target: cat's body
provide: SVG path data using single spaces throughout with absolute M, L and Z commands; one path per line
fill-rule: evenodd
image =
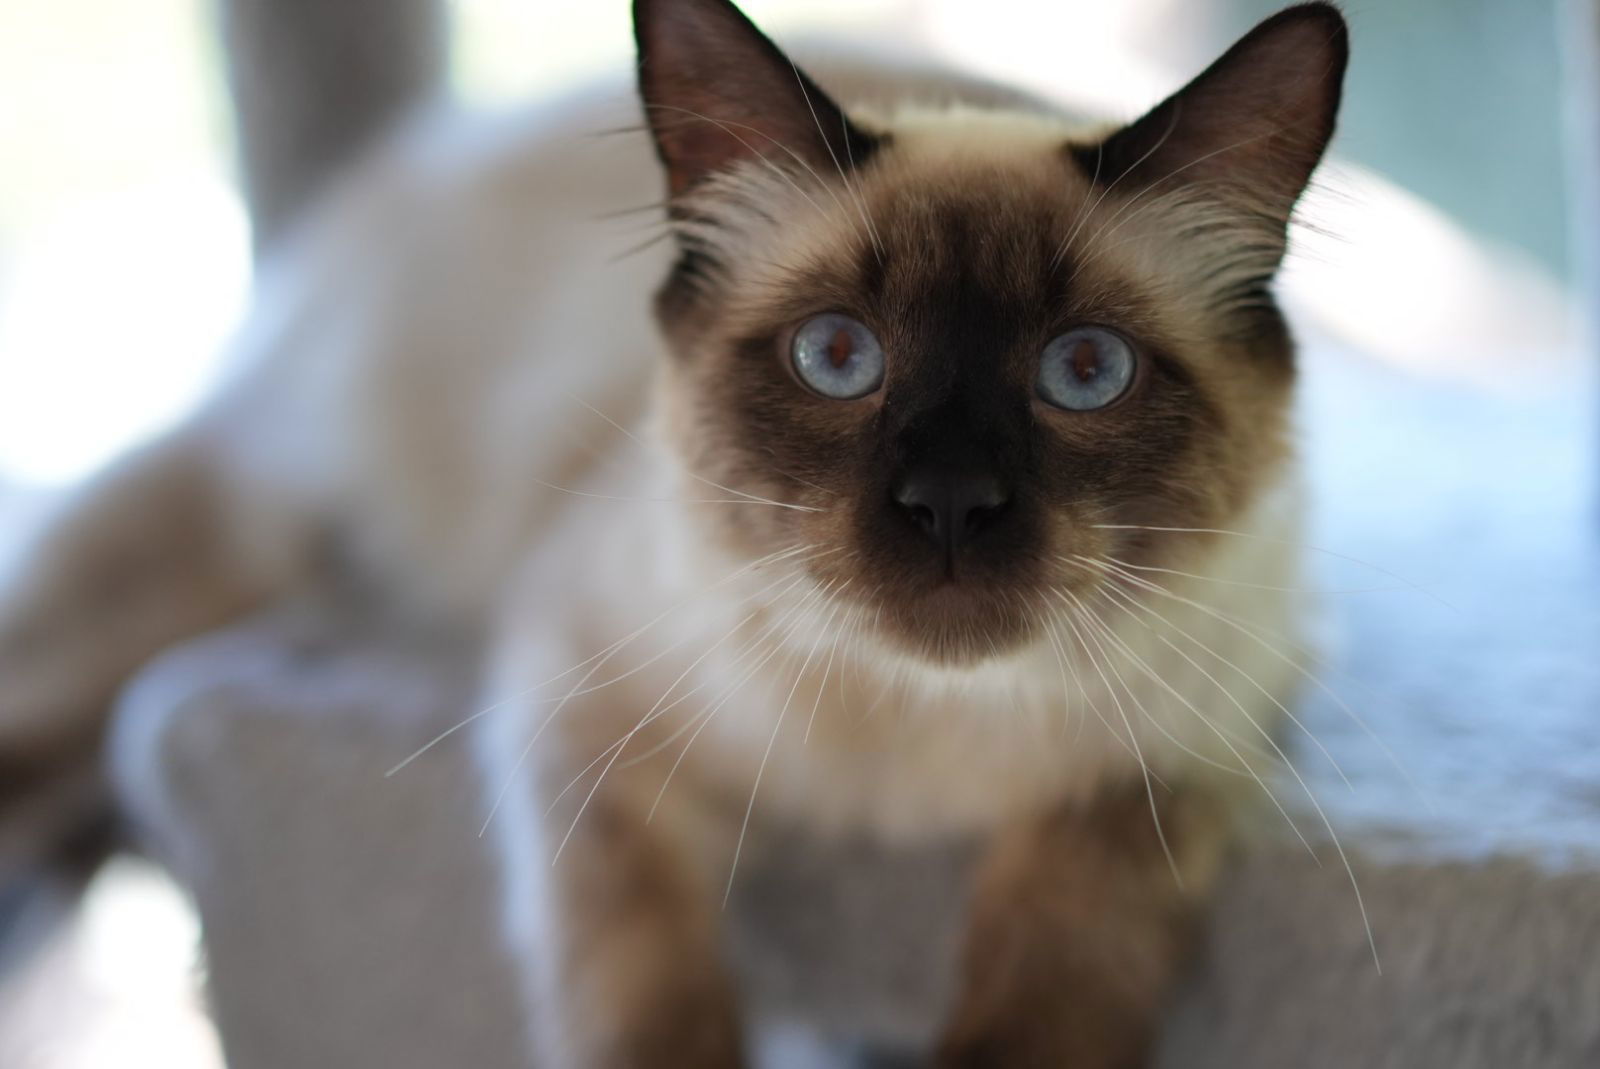
M 474 132 L 440 124 L 393 147 L 346 179 L 270 269 L 234 375 L 194 423 L 117 474 L 43 545 L 0 617 L 0 664 L 29 685 L 0 694 L 0 745 L 73 755 L 85 720 L 129 670 L 164 644 L 294 590 L 326 585 L 329 565 L 401 615 L 485 632 L 489 653 L 478 738 L 489 821 L 507 863 L 507 930 L 519 952 L 542 1054 L 554 1065 L 734 1065 L 739 1017 L 719 947 L 719 904 L 771 827 L 814 840 L 978 844 L 966 945 L 940 1045 L 942 1065 L 1134 1065 L 1226 838 L 1214 802 L 1267 773 L 1293 682 L 1295 481 L 1285 440 L 1287 375 L 1272 364 L 1287 340 L 1258 287 L 1282 248 L 1243 233 L 1215 204 L 1112 192 L 1098 174 L 1074 171 L 1058 147 L 1096 140 L 1048 111 L 964 106 L 955 81 L 935 106 L 909 101 L 893 77 L 846 71 L 828 82 L 859 131 L 799 81 L 818 138 L 797 153 L 756 115 L 716 122 L 720 145 L 654 117 L 681 242 L 621 255 L 654 231 L 604 216 L 656 201 L 661 182 L 643 133 L 595 137 L 622 112 L 612 96 Z M 884 307 L 912 308 L 898 344 L 909 353 L 942 310 L 916 311 L 925 289 L 977 302 L 943 331 L 981 327 L 1005 286 L 1027 290 L 1032 261 L 1100 322 L 1120 317 L 1169 349 L 1126 390 L 1152 394 L 1148 418 L 1128 404 L 1084 414 L 1040 411 L 998 396 L 991 412 L 925 431 L 918 406 L 967 404 L 961 362 L 884 400 L 825 401 L 760 376 L 764 307 L 793 300 L 824 311 L 859 283 Z M 955 537 L 920 503 L 878 515 L 873 455 L 848 468 L 857 425 L 946 458 L 970 419 L 974 443 L 1013 423 L 1048 460 Z M 113 606 L 80 562 L 113 572 L 162 556 L 159 537 L 121 538 L 156 491 L 186 501 L 203 568 L 172 583 L 125 582 Z M 641 44 L 670 75 L 678 36 L 749 46 L 719 2 L 640 4 Z M 1122 148 L 1118 176 L 1159 158 L 1178 123 L 1160 115 L 1155 136 Z M 648 82 L 645 98 L 703 119 L 692 89 Z M 948 463 L 1039 466 L 1002 442 Z M 923 568 L 917 523 L 944 538 L 943 579 Z M 749 159 L 750 137 L 769 137 L 806 170 Z M 81 620 L 122 619 L 120 639 L 83 639 Z M 716 373 L 685 354 L 721 346 L 740 355 Z M 847 261 L 869 284 L 815 278 Z M 1049 471 L 1068 471 L 1101 496 L 1083 498 Z M 1205 264 L 1206 240 L 1247 251 Z M 1340 33 L 1321 7 L 1307 10 L 1318 34 Z M 1038 478 L 1042 504 L 1026 501 L 1020 484 Z

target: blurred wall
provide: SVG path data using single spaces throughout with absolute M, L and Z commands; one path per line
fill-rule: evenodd
M 1524 249 L 1560 278 L 1572 279 L 1573 249 L 1569 247 L 1566 187 L 1568 164 L 1563 147 L 1563 53 L 1559 37 L 1559 0 L 1349 0 L 1341 5 L 1353 24 L 1352 61 L 1338 152 L 1378 171 L 1452 215 L 1479 234 Z M 1197 20 L 1196 59 L 1201 61 L 1250 23 L 1286 5 L 1280 0 L 1185 0 L 1173 8 L 1211 11 Z

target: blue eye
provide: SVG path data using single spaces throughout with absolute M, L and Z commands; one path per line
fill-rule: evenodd
M 864 397 L 878 389 L 884 380 L 885 357 L 879 342 L 866 326 L 846 316 L 831 313 L 816 316 L 806 321 L 794 332 L 791 351 L 793 366 L 800 380 L 813 391 L 829 399 L 848 400 Z
M 1132 346 L 1118 334 L 1098 327 L 1082 327 L 1058 336 L 1046 345 L 1041 357 L 1037 385 L 1038 395 L 1049 404 L 1071 411 L 1087 411 L 1105 407 L 1123 395 L 1132 383 L 1136 367 L 1136 358 Z

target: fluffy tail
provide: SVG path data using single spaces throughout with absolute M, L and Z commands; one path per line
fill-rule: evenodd
M 271 584 L 241 549 L 212 457 L 194 436 L 179 434 L 130 455 L 79 490 L 36 531 L 0 577 L 0 890 L 68 854 L 80 863 L 84 850 L 103 840 L 111 817 L 100 749 L 110 709 L 127 678 L 164 647 L 228 621 L 262 602 Z

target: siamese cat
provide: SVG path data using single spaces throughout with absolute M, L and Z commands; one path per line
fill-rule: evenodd
M 1192 952 L 1195 921 L 1225 854 L 1233 810 L 1264 792 L 1294 688 L 1296 492 L 1289 423 L 1296 358 L 1272 290 L 1292 212 L 1333 132 L 1348 47 L 1343 18 L 1327 3 L 1296 5 L 1263 22 L 1193 81 L 1129 126 L 1086 129 L 1043 104 L 860 66 L 814 82 L 726 0 L 635 0 L 644 136 L 590 137 L 602 114 L 581 101 L 491 129 L 433 128 L 404 137 L 346 177 L 268 269 L 231 378 L 189 423 L 95 479 L 39 537 L 0 597 L 0 786 L 6 862 L 17 865 L 99 803 L 94 754 L 109 704 L 126 677 L 161 648 L 295 593 L 361 579 L 394 615 L 488 635 L 479 738 L 487 813 L 508 872 L 506 928 L 520 954 L 540 1067 L 738 1067 L 748 1059 L 735 977 L 718 934 L 739 859 L 772 826 L 899 847 L 960 840 L 978 844 L 952 997 L 929 1044 L 933 1065 L 1118 1069 L 1146 1064 L 1161 1007 Z M 602 216 L 656 201 L 664 238 L 635 255 Z

